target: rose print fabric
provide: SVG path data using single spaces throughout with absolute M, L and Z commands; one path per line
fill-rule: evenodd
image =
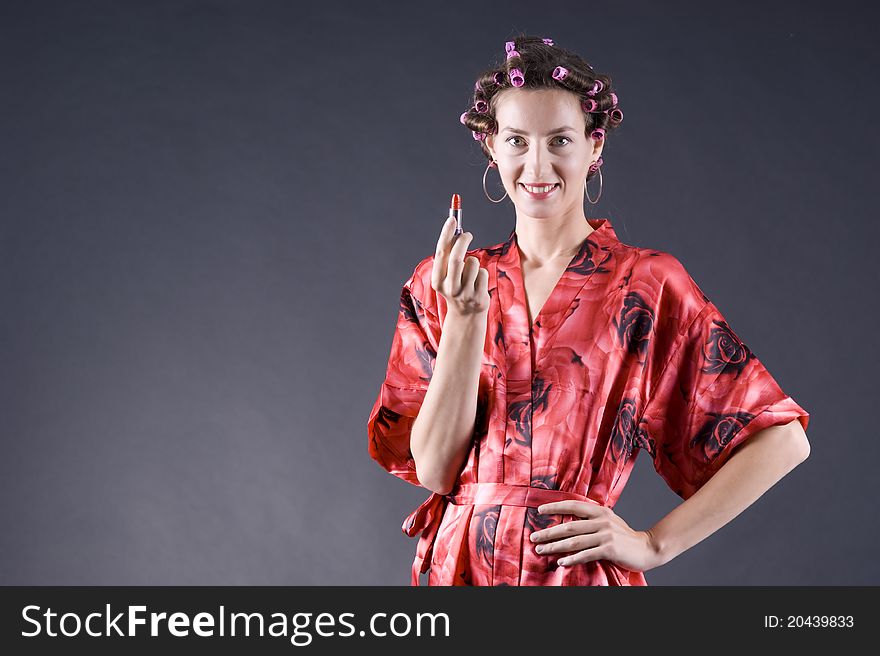
M 405 534 L 419 536 L 410 582 L 415 586 L 428 570 L 428 585 L 647 585 L 643 574 L 603 560 L 556 568 L 560 554 L 540 555 L 529 538 L 533 531 L 579 519 L 571 514 L 541 515 L 538 505 L 569 498 L 614 508 L 640 451 L 645 451 L 659 474 L 682 499 L 688 499 L 726 462 L 735 447 L 763 428 L 798 419 L 806 430 L 810 415 L 785 393 L 672 254 L 620 243 L 608 219 L 588 219 L 592 229 L 530 326 L 515 229 L 501 245 L 469 250 L 489 272 L 490 307 L 480 376 L 476 419 L 469 456 L 450 495 L 432 494 L 402 522 Z M 386 374 L 368 421 L 369 453 L 387 472 L 420 486 L 409 446 L 410 431 L 430 383 L 446 312 L 446 300 L 431 288 L 432 255 L 422 260 L 403 286 Z

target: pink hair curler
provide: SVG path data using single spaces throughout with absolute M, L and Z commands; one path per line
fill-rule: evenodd
M 514 50 L 510 50 L 507 54 L 507 58 L 508 60 L 514 57 L 519 57 L 520 55 L 518 51 Z
M 460 122 L 464 125 L 466 125 L 466 119 L 468 112 L 466 111 L 462 113 L 460 117 Z
M 476 131 L 472 132 L 474 139 L 480 141 L 484 140 L 486 135 L 484 133 Z
M 587 92 L 587 95 L 594 96 L 600 91 L 604 88 L 604 84 L 599 80 L 595 80 L 593 86 L 591 90 Z
M 562 66 L 557 66 L 552 73 L 552 77 L 557 80 L 562 80 L 566 77 L 568 73 L 568 69 Z
M 581 104 L 583 109 L 588 113 L 591 113 L 595 111 L 597 107 L 597 102 L 593 99 L 586 99 L 588 100 L 583 100 Z
M 524 77 L 522 71 L 518 68 L 514 68 L 509 73 L 511 84 L 516 87 L 520 87 L 524 85 Z
M 550 38 L 546 38 L 542 39 L 543 43 L 547 45 L 553 46 L 554 44 L 553 40 Z
M 591 133 L 591 137 L 592 137 L 597 140 L 602 139 L 605 137 L 605 130 L 601 128 L 595 128 Z
M 488 111 L 489 107 L 488 103 L 483 100 L 478 100 L 474 106 L 475 111 L 479 113 L 485 113 Z
M 513 41 L 507 41 L 505 45 L 505 49 L 508 53 L 515 50 L 515 42 Z
M 504 81 L 504 73 L 501 71 L 497 71 L 494 76 L 494 80 L 497 85 L 502 85 Z

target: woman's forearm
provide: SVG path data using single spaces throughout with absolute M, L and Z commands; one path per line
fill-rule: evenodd
M 423 402 L 412 428 L 410 442 L 418 479 L 425 487 L 444 495 L 450 491 L 468 455 L 476 416 L 478 389 L 487 324 L 487 313 L 461 316 L 450 312 L 445 318 L 431 380 Z
M 647 531 L 658 554 L 659 564 L 664 564 L 701 541 L 729 522 L 754 502 L 784 476 L 809 456 L 809 443 L 798 419 L 788 424 L 765 428 L 746 440 L 733 452 L 728 460 L 700 489 L 674 509 Z

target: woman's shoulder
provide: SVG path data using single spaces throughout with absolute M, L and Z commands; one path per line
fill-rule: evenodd
M 628 246 L 633 262 L 626 268 L 631 272 L 630 283 L 631 289 L 638 289 L 645 297 L 645 304 L 653 310 L 657 324 L 667 325 L 676 333 L 685 329 L 704 309 L 710 300 L 679 258 L 670 252 L 649 248 Z
M 704 301 L 708 300 L 702 290 L 691 275 L 682 261 L 672 253 L 651 248 L 632 247 L 637 253 L 635 269 L 639 274 L 653 278 L 672 293 L 679 295 L 692 295 L 699 300 Z

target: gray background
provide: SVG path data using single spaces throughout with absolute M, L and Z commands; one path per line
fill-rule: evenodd
M 811 413 L 811 457 L 726 527 L 661 568 L 646 573 L 649 584 L 878 584 L 876 370 L 876 172 L 878 167 L 876 14 L 863 3 L 680 3 L 534 2 L 411 3 L 151 2 L 1 2 L 0 7 L 0 298 L 3 310 L 0 338 L 0 584 L 408 584 L 416 542 L 400 532 L 402 519 L 428 495 L 382 470 L 367 454 L 366 420 L 384 374 L 402 281 L 434 247 L 452 191 L 463 194 L 465 225 L 480 247 L 503 241 L 515 223 L 513 205 L 488 203 L 480 186 L 485 161 L 460 119 L 479 71 L 503 55 L 505 41 L 519 30 L 553 38 L 614 77 L 625 119 L 604 150 L 604 194 L 587 216 L 610 218 L 621 241 L 674 253 L 786 391 Z M 648 528 L 679 502 L 643 455 L 615 511 L 636 529 Z

